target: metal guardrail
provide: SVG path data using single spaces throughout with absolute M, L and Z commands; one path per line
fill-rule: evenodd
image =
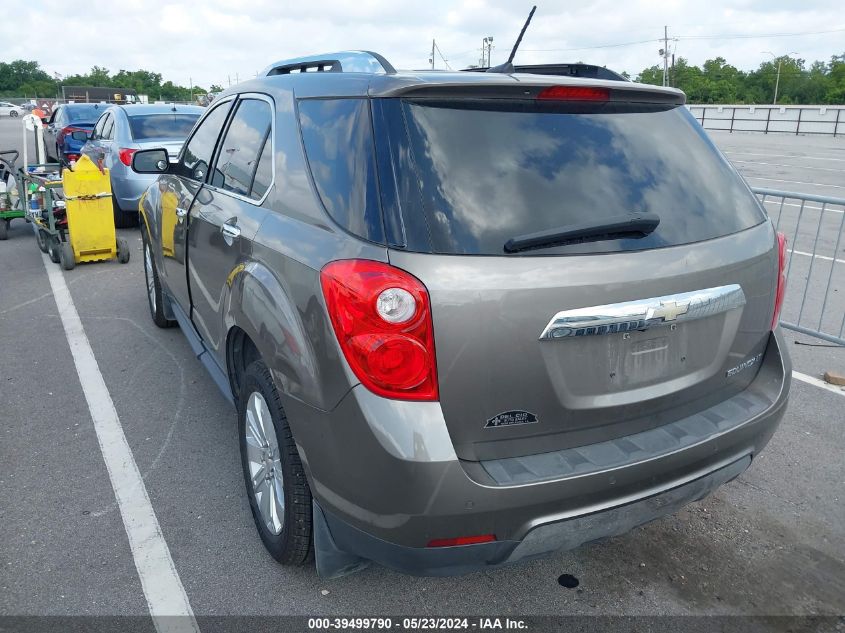
M 753 188 L 776 227 L 788 237 L 787 289 L 781 316 L 781 325 L 785 328 L 845 346 L 845 235 L 845 198 L 839 198 L 761 188 Z
M 827 105 L 803 106 L 687 104 L 688 109 L 705 129 L 718 131 L 776 133 L 798 135 L 824 135 L 836 137 L 845 134 L 845 115 L 843 106 Z

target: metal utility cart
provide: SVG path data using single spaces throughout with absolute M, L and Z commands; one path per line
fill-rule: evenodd
M 18 218 L 26 218 L 25 200 L 11 195 L 14 185 L 10 183 L 10 179 L 14 183 L 16 169 L 15 164 L 19 154 L 16 150 L 0 151 L 0 181 L 4 190 L 0 190 L 0 240 L 7 240 L 9 226 L 12 220 Z M 19 193 L 15 188 L 14 193 Z
M 30 165 L 26 171 L 19 169 L 21 196 L 29 189 L 35 190 L 29 198 L 28 215 L 35 225 L 36 238 L 39 248 L 50 255 L 52 262 L 61 263 L 65 270 L 72 270 L 78 262 L 110 260 L 116 258 L 123 264 L 129 261 L 130 253 L 127 241 L 116 236 L 112 211 L 110 181 L 108 171 L 100 170 L 87 156 L 83 156 L 73 168 L 66 168 L 60 172 L 59 165 Z
M 52 261 L 56 263 L 63 261 L 62 253 L 66 248 L 70 255 L 70 261 L 73 261 L 71 248 L 68 240 L 67 221 L 62 192 L 62 183 L 59 164 L 46 164 L 30 165 L 19 169 L 17 182 L 19 190 L 19 195 L 25 206 L 27 215 L 34 224 L 36 240 L 40 249 L 49 254 Z

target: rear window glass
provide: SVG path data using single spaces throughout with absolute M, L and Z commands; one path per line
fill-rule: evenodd
M 586 241 L 524 251 L 523 255 L 605 252 L 645 249 L 689 243 L 726 235 L 754 226 L 766 219 L 754 197 L 684 107 L 624 104 L 537 104 L 533 102 L 465 102 L 405 101 L 390 99 L 376 107 L 377 133 L 385 129 L 395 159 L 409 152 L 413 169 L 401 164 L 380 172 L 380 182 L 396 191 L 408 250 L 429 250 L 438 253 L 504 255 L 504 244 L 511 238 L 634 213 L 655 213 L 661 219 L 657 228 L 646 237 Z
M 128 117 L 132 138 L 138 140 L 157 138 L 169 138 L 183 140 L 187 137 L 200 114 L 175 114 L 163 113 L 159 114 L 133 115 Z
M 368 101 L 364 99 L 317 99 L 299 101 L 301 127 L 308 163 L 321 199 L 327 211 L 338 224 L 349 232 L 374 242 L 383 243 L 384 233 L 379 205 L 372 131 Z
M 65 114 L 69 122 L 95 122 L 103 112 L 107 105 L 100 107 L 93 105 L 74 105 L 73 107 L 67 106 L 65 109 Z

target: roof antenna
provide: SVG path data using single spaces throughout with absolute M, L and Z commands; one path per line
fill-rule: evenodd
M 516 52 L 530 23 L 531 20 L 537 7 L 533 6 L 523 27 L 506 62 L 500 65 L 486 69 L 486 72 L 510 74 L 514 72 L 514 67 L 512 63 Z

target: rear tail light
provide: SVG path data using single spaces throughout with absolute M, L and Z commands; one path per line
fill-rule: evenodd
M 436 401 L 439 397 L 432 321 L 429 295 L 424 285 L 409 273 L 384 263 L 367 260 L 339 260 L 328 264 L 321 270 L 321 283 L 332 325 L 348 364 L 364 386 L 378 395 L 392 399 Z
M 132 158 L 133 154 L 137 151 L 137 149 L 125 148 L 121 148 L 119 151 L 119 158 L 122 163 L 126 166 L 131 166 Z
M 552 86 L 542 89 L 536 98 L 540 100 L 586 101 L 605 101 L 609 100 L 610 92 L 608 88 L 577 86 Z
M 466 545 L 493 542 L 497 541 L 495 535 L 491 534 L 487 534 L 485 535 L 467 536 L 450 538 L 436 539 L 430 540 L 426 547 L 446 547 Z
M 771 329 L 774 330 L 777 326 L 779 321 L 781 309 L 783 305 L 787 281 L 786 272 L 787 239 L 784 233 L 777 232 L 778 252 L 778 273 L 774 312 L 771 324 Z
M 80 157 L 78 154 L 66 154 L 65 156 L 67 161 L 70 162 L 74 161 L 78 161 Z
M 67 126 L 61 129 L 61 134 L 67 136 L 71 136 L 73 132 L 81 131 L 89 134 L 90 130 L 83 128 L 72 126 Z

